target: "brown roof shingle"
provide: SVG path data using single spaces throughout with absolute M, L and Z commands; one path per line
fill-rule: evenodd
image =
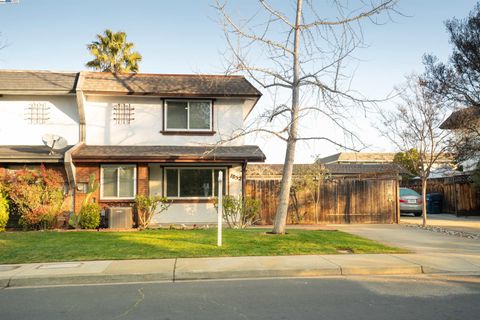
M 406 173 L 406 170 L 402 167 L 396 164 L 391 163 L 389 164 L 325 164 L 324 167 L 326 173 L 334 176 L 368 175 L 397 174 L 401 174 Z M 250 164 L 247 168 L 247 174 L 249 177 L 262 176 L 279 176 L 282 174 L 283 164 Z M 312 164 L 294 164 L 293 169 L 293 175 L 299 174 L 303 168 L 313 166 Z
M 0 70 L 0 94 L 19 94 L 40 93 L 63 94 L 75 93 L 77 89 L 90 93 L 98 93 L 136 95 L 152 95 L 168 97 L 249 97 L 258 98 L 262 95 L 244 76 L 184 74 L 145 74 L 141 73 L 133 74 L 116 74 L 105 72 L 68 72 L 13 70 Z
M 39 92 L 63 94 L 74 93 L 75 91 L 78 75 L 76 72 L 62 72 L 42 71 L 10 70 L 0 70 L 0 94 L 9 94 L 35 92 Z
M 231 160 L 240 161 L 244 160 L 261 162 L 265 161 L 265 156 L 259 147 L 251 145 L 241 146 L 220 146 L 216 147 L 204 146 L 109 146 L 85 145 L 73 153 L 72 157 L 74 161 L 119 161 L 124 162 L 140 160 L 145 161 L 165 161 L 188 160 L 201 160 L 205 161 L 216 160 L 223 160 L 227 161 Z
M 52 154 L 50 154 L 50 148 L 45 146 L 39 145 L 2 145 L 0 148 L 0 162 L 5 163 L 38 163 L 63 162 L 64 154 L 71 146 L 69 146 L 61 150 L 57 150 Z
M 455 129 L 466 128 L 470 125 L 474 125 L 476 119 L 478 122 L 480 119 L 480 107 L 472 107 L 466 108 L 458 110 L 452 113 L 440 126 L 441 129 Z
M 80 89 L 86 92 L 98 92 L 122 94 L 172 96 L 170 97 L 183 96 L 234 97 L 260 97 L 261 93 L 249 82 L 242 76 L 207 75 L 185 74 L 116 74 L 104 72 L 81 72 L 82 82 L 81 80 Z
M 395 155 L 395 153 L 369 152 L 343 152 L 326 157 L 317 160 L 321 163 L 346 162 L 392 162 Z

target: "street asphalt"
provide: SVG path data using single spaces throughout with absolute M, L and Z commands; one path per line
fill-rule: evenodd
M 473 277 L 450 278 L 442 277 L 378 277 L 340 277 L 317 279 L 270 279 L 134 284 L 122 285 L 97 285 L 35 288 L 14 288 L 0 289 L 1 320 L 20 319 L 144 319 L 230 319 L 297 319 L 360 320 L 364 319 L 375 320 L 420 319 L 425 320 L 460 319 L 464 320 L 477 319 L 480 312 L 480 279 Z

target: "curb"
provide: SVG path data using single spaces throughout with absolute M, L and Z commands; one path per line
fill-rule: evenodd
M 69 285 L 123 283 L 154 282 L 160 281 L 169 282 L 203 280 L 244 279 L 267 278 L 302 277 L 318 277 L 341 276 L 370 275 L 389 275 L 424 274 L 421 266 L 416 267 L 388 268 L 348 268 L 318 269 L 273 270 L 241 270 L 234 272 L 229 271 L 217 272 L 206 272 L 184 271 L 175 274 L 174 277 L 170 276 L 166 277 L 164 273 L 134 274 L 106 274 L 84 275 L 48 276 L 34 277 L 16 277 L 0 279 L 0 288 L 13 288 L 39 286 L 48 286 Z
M 165 278 L 163 274 L 133 274 L 129 275 L 121 274 L 116 275 L 114 274 L 100 274 L 96 275 L 81 275 L 37 277 L 14 277 L 8 280 L 7 285 L 3 286 L 5 288 L 19 287 L 40 286 L 72 285 L 91 284 L 125 283 L 138 282 L 165 281 L 171 281 L 171 278 Z
M 444 275 L 468 274 L 480 276 L 480 259 L 477 255 L 411 254 L 360 254 L 358 255 L 308 255 L 286 256 L 259 256 L 192 258 L 136 260 L 120 260 L 22 264 L 24 265 L 0 265 L 0 288 L 18 287 L 103 284 L 154 282 L 173 282 L 207 280 L 303 277 L 373 276 L 406 275 Z

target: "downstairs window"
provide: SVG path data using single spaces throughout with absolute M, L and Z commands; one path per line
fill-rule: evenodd
M 101 178 L 100 182 L 101 190 L 100 199 L 132 199 L 135 197 L 136 189 L 136 165 L 101 165 Z
M 210 198 L 218 195 L 218 175 L 221 170 L 223 173 L 223 184 L 222 189 L 224 196 L 226 193 L 226 168 L 185 167 L 166 167 L 164 171 L 164 185 L 165 195 L 170 198 Z

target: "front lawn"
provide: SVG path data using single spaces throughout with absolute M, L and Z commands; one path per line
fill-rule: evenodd
M 334 254 L 341 250 L 349 250 L 355 253 L 397 253 L 406 251 L 353 235 L 338 231 L 289 230 L 287 235 L 279 236 L 266 234 L 266 230 L 258 229 L 238 230 L 224 229 L 223 248 L 216 247 L 216 229 L 209 230 L 153 230 L 134 232 L 58 232 L 54 231 L 36 232 L 12 232 L 0 233 L 0 263 L 21 263 L 90 260 L 147 259 L 160 258 L 234 256 L 285 255 L 318 254 Z

